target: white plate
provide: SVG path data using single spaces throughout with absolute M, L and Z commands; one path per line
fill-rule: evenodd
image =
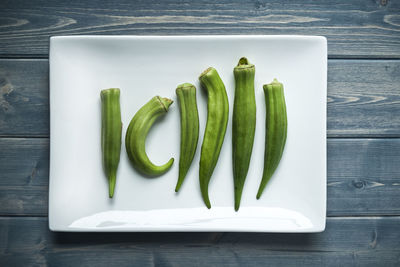
M 51 37 L 50 44 L 50 164 L 49 226 L 52 231 L 238 231 L 261 232 L 318 232 L 324 230 L 326 213 L 326 111 L 327 77 L 327 43 L 325 37 L 287 36 L 73 36 L 69 37 Z M 121 88 L 121 105 L 124 141 L 127 126 L 137 110 L 155 95 L 172 98 L 175 102 L 166 116 L 154 125 L 147 139 L 147 152 L 151 160 L 158 164 L 165 163 L 171 156 L 175 158 L 173 168 L 163 176 L 154 179 L 144 178 L 132 168 L 128 160 L 123 141 L 114 199 L 109 199 L 107 181 L 102 169 L 100 141 L 100 90 L 112 87 Z M 234 92 L 233 69 L 241 56 L 246 56 L 256 67 L 255 85 L 257 108 L 257 122 L 253 154 L 239 212 L 234 211 L 233 185 L 231 155 L 231 120 Z M 197 79 L 200 73 L 209 66 L 215 66 L 226 86 L 230 105 L 230 118 L 223 147 L 209 186 L 212 207 L 209 211 L 204 205 L 200 194 L 198 178 L 198 163 L 206 119 L 206 95 L 202 93 Z M 265 106 L 262 85 L 271 82 L 275 77 L 284 84 L 288 117 L 288 133 L 286 146 L 280 165 L 265 190 L 260 201 L 255 198 L 263 170 L 265 123 Z M 185 82 L 194 83 L 198 89 L 197 96 L 200 120 L 200 135 L 198 147 L 193 163 L 179 194 L 174 192 L 178 174 L 180 123 L 175 91 L 177 85 Z

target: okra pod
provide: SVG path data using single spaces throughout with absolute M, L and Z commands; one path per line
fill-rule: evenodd
M 235 88 L 235 92 L 232 125 L 233 166 L 235 210 L 239 209 L 243 189 L 249 167 L 253 147 L 256 122 L 256 108 L 254 84 L 255 68 L 254 64 L 249 64 L 247 58 L 243 57 L 239 60 L 238 65 L 234 68 Z
M 132 119 L 127 130 L 125 141 L 126 150 L 129 158 L 133 166 L 139 171 L 148 176 L 158 176 L 163 174 L 170 169 L 175 159 L 171 158 L 166 164 L 159 166 L 152 163 L 148 157 L 145 150 L 145 143 L 148 132 L 156 120 L 158 118 L 162 115 L 167 113 L 169 106 L 174 102 L 167 98 L 156 97 L 154 97 L 141 108 L 137 112 Z
M 180 114 L 181 130 L 179 171 L 179 175 L 175 190 L 175 192 L 178 192 L 184 180 L 193 160 L 196 150 L 198 141 L 199 133 L 199 121 L 196 97 L 196 90 L 195 86 L 189 83 L 185 83 L 178 86 L 176 90 L 176 94 L 178 98 Z
M 207 113 L 207 119 L 205 132 L 201 149 L 199 175 L 200 187 L 202 196 L 207 208 L 211 208 L 208 191 L 208 187 L 212 174 L 217 163 L 225 136 L 229 113 L 229 104 L 225 87 L 220 77 L 214 68 L 210 67 L 201 74 L 199 78 L 202 88 L 206 91 L 208 96 Z
M 283 85 L 274 79 L 272 83 L 263 86 L 265 95 L 266 109 L 266 132 L 265 143 L 264 166 L 263 175 L 257 195 L 257 199 L 260 198 L 266 185 L 274 173 L 280 162 L 286 142 L 287 132 L 287 116 Z
M 102 159 L 103 168 L 108 179 L 109 185 L 109 197 L 113 198 L 116 181 L 116 174 L 120 159 L 122 123 L 121 121 L 120 100 L 120 90 L 117 88 L 108 89 L 102 90 L 100 94 L 101 102 L 101 137 Z

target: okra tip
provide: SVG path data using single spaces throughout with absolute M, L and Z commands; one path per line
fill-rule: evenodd
M 179 191 L 182 184 L 184 180 L 186 174 L 183 174 L 180 170 L 178 180 L 175 188 L 175 192 L 178 192 Z
M 109 198 L 113 198 L 114 193 L 115 189 L 116 179 L 116 174 L 111 174 L 109 178 Z
M 235 208 L 234 206 L 235 211 L 238 211 L 240 206 L 240 201 L 239 203 L 235 203 Z
M 204 203 L 208 209 L 211 209 L 211 204 L 209 198 L 207 189 L 203 190 L 205 189 L 201 189 L 202 193 L 202 195 Z
M 261 195 L 262 195 L 263 191 L 264 188 L 261 189 L 260 187 L 257 193 L 256 198 L 257 200 L 260 199 Z
M 175 192 L 178 192 L 180 188 L 182 183 L 180 182 L 178 182 L 175 188 Z
M 264 181 L 264 176 L 263 179 L 260 184 L 259 188 L 257 192 L 256 198 L 257 200 L 260 199 L 267 184 L 271 177 L 271 174 L 269 177 L 268 175 Z

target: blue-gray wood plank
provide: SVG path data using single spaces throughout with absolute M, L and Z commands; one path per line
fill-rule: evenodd
M 333 137 L 361 137 L 376 137 L 385 136 L 400 137 L 400 60 L 329 60 L 328 69 L 328 99 L 327 122 L 328 136 Z M 26 60 L 6 59 L 0 59 L 0 136 L 40 136 L 47 137 L 49 133 L 49 110 L 48 61 L 33 59 Z
M 295 0 L 282 2 L 281 0 L 232 0 L 210 1 L 172 0 L 165 1 L 153 0 L 129 1 L 131 0 L 105 1 L 92 0 L 88 1 L 47 1 L 43 0 L 29 1 L 0 1 L 0 55 L 48 55 L 48 37 L 54 35 L 89 34 L 122 34 L 155 35 L 188 34 L 288 34 L 323 35 L 327 37 L 329 42 L 329 56 L 334 57 L 383 57 L 400 58 L 400 2 L 396 0 L 352 0 L 348 1 L 334 0 L 315 1 L 311 0 Z
M 2 217 L 0 221 L 0 265 L 5 266 L 165 266 L 301 266 L 400 266 L 400 217 L 328 218 L 325 232 L 314 234 L 271 234 L 249 233 L 91 233 L 49 233 L 47 218 L 12 218 Z
M 257 0 L 202 1 L 184 0 L 100 1 L 96 0 L 82 1 L 7 0 L 0 3 L 0 266 L 122 266 L 127 265 L 150 266 L 184 266 L 195 265 L 242 266 L 271 265 L 294 266 L 302 265 L 321 266 L 400 266 L 400 167 L 400 74 L 400 0 L 370 0 L 330 1 L 294 0 L 289 2 Z M 140 35 L 223 34 L 294 34 L 323 35 L 328 38 L 328 108 L 327 112 L 328 142 L 328 217 L 326 232 L 317 234 L 183 233 L 146 233 L 110 234 L 50 233 L 47 226 L 49 149 L 48 56 L 48 36 L 76 34 L 136 34 Z
M 44 135 L 48 136 L 49 130 L 49 93 L 48 60 L 0 60 L 0 135 L 16 135 L 37 136 Z

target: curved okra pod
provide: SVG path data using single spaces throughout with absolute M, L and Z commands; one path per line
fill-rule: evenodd
M 199 78 L 201 84 L 203 88 L 207 93 L 208 97 L 207 111 L 207 121 L 201 151 L 199 175 L 201 193 L 204 201 L 207 207 L 211 208 L 208 192 L 208 188 L 209 182 L 219 157 L 220 151 L 224 140 L 229 114 L 229 104 L 225 87 L 220 77 L 214 68 L 210 67 L 201 74 Z
M 127 130 L 125 141 L 126 149 L 129 159 L 134 167 L 141 172 L 149 176 L 158 176 L 163 174 L 170 169 L 175 159 L 171 158 L 167 163 L 161 166 L 154 165 L 149 159 L 145 150 L 145 143 L 147 135 L 151 127 L 158 117 L 166 113 L 167 113 L 169 106 L 174 102 L 167 98 L 156 97 L 154 97 L 140 109 L 137 112 L 132 119 Z
M 240 206 L 241 197 L 245 181 L 248 171 L 253 147 L 256 121 L 256 108 L 254 84 L 255 68 L 254 64 L 249 64 L 247 58 L 243 57 L 239 61 L 238 65 L 234 69 L 235 87 L 235 91 L 232 126 L 233 163 L 235 210 L 237 211 Z
M 263 175 L 257 195 L 258 200 L 261 196 L 266 185 L 278 166 L 282 156 L 286 141 L 287 133 L 287 117 L 286 108 L 283 85 L 274 79 L 272 83 L 263 86 L 266 104 L 266 130 L 265 145 L 264 166 Z
M 103 168 L 109 181 L 109 198 L 113 197 L 116 181 L 116 174 L 120 159 L 122 125 L 120 107 L 120 90 L 116 88 L 102 90 L 100 94 L 101 102 L 101 116 L 102 120 L 101 131 L 101 138 L 102 158 Z
M 196 98 L 196 90 L 195 86 L 189 83 L 185 83 L 177 86 L 176 93 L 178 98 L 180 113 L 181 129 L 180 152 L 179 171 L 179 175 L 175 190 L 175 192 L 178 192 L 182 184 L 189 169 L 195 154 L 197 146 L 199 134 L 199 121 L 197 105 Z

